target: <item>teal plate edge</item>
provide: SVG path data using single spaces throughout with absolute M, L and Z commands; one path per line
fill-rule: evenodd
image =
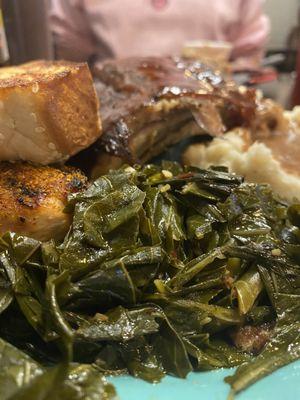
M 108 380 L 115 385 L 120 400 L 226 400 L 229 393 L 229 386 L 224 382 L 223 378 L 234 373 L 234 369 L 223 369 L 219 370 L 206 372 L 190 373 L 186 379 L 181 379 L 169 376 L 165 378 L 159 384 L 151 384 L 141 380 L 128 376 L 112 377 Z M 300 399 L 300 361 L 295 362 L 280 369 L 256 383 L 243 392 L 236 396 L 236 400 L 295 400 Z

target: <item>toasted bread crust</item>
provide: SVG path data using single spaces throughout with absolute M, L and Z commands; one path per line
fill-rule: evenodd
M 4 68 L 0 69 L 0 160 L 25 160 L 45 164 L 62 161 L 93 143 L 101 134 L 101 126 L 99 114 L 99 105 L 88 66 L 84 63 L 35 61 L 21 66 Z

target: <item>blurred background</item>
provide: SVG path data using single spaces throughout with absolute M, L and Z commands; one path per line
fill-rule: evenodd
M 263 56 L 256 65 L 236 63 L 234 59 L 228 60 L 231 47 L 225 43 L 221 42 L 216 45 L 210 41 L 198 41 L 186 42 L 182 46 L 181 55 L 202 59 L 219 59 L 218 65 L 225 73 L 229 71 L 237 82 L 261 89 L 266 97 L 270 97 L 280 102 L 286 108 L 290 108 L 293 104 L 299 103 L 297 86 L 297 55 L 300 48 L 300 0 L 267 0 L 261 2 L 261 12 L 269 21 L 269 25 L 266 42 L 263 42 Z M 77 15 L 73 14 L 72 7 L 83 11 L 84 19 L 88 14 L 89 20 L 85 23 L 93 25 L 94 29 L 97 24 L 103 28 L 107 22 L 96 21 L 96 17 L 91 14 L 90 10 L 83 8 L 88 7 L 88 3 L 95 4 L 97 0 L 4 0 L 0 2 L 2 11 L 0 44 L 1 48 L 1 65 L 17 64 L 35 59 L 72 58 L 74 54 L 66 57 L 60 47 L 61 42 L 59 35 L 63 26 L 71 25 L 71 19 Z M 152 0 L 153 8 L 167 7 L 173 0 Z M 125 30 L 128 17 L 125 9 L 121 11 L 123 2 L 114 1 L 118 6 L 118 12 L 123 14 Z M 107 48 L 103 48 L 103 52 L 109 56 L 114 56 L 114 52 Z M 73 21 L 78 30 L 83 18 L 81 15 L 77 21 Z M 92 63 L 93 57 L 87 57 L 86 61 Z M 72 40 L 72 47 L 76 46 L 76 40 Z M 83 45 L 78 42 L 78 52 Z M 99 4 L 110 3 L 99 0 Z M 227 4 L 235 4 L 230 0 Z M 66 20 L 62 21 L 63 13 Z M 252 4 L 258 3 L 252 0 Z M 147 43 L 143 43 L 144 48 Z M 83 52 L 80 57 L 84 57 Z

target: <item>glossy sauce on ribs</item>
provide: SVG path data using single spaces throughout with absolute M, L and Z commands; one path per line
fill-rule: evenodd
M 98 156 L 99 167 L 96 175 L 123 162 L 145 162 L 162 152 L 165 148 L 174 144 L 187 137 L 204 134 L 219 135 L 234 126 L 249 126 L 253 120 L 255 113 L 255 93 L 251 90 L 240 90 L 233 82 L 224 80 L 218 72 L 214 72 L 206 66 L 199 62 L 188 62 L 180 59 L 151 57 L 153 58 L 132 58 L 105 62 L 94 71 L 97 92 L 100 99 L 101 108 L 100 112 L 103 124 L 103 137 L 88 151 L 90 160 L 93 152 Z

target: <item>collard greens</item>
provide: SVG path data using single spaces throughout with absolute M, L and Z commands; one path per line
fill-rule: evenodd
M 4 400 L 65 399 L 112 399 L 116 397 L 113 387 L 105 381 L 104 375 L 127 373 L 157 383 L 166 373 L 184 378 L 190 371 L 206 370 L 223 367 L 239 366 L 235 374 L 227 379 L 234 394 L 279 367 L 299 358 L 300 354 L 300 205 L 288 206 L 277 200 L 268 186 L 247 184 L 239 177 L 228 173 L 223 169 L 202 170 L 194 168 L 182 168 L 174 163 L 166 162 L 161 166 L 125 167 L 100 178 L 85 191 L 71 196 L 65 212 L 73 213 L 72 227 L 62 243 L 52 241 L 45 243 L 11 233 L 4 234 L 0 242 L 0 396 Z

